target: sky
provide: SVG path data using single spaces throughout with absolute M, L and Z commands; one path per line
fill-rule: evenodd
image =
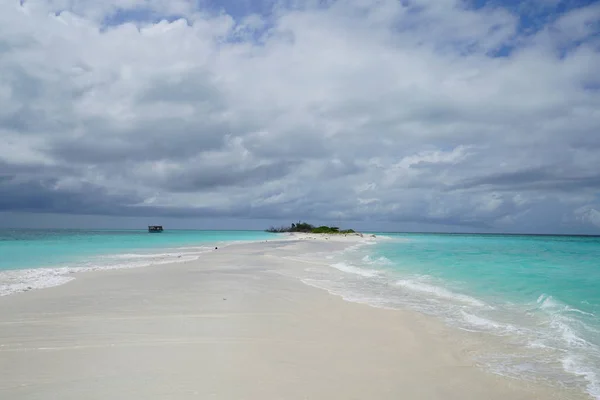
M 255 229 L 302 220 L 377 231 L 418 231 L 600 234 L 600 1 L 433 0 L 233 0 L 219 1 L 157 0 L 0 0 L 0 227 L 71 227 L 132 228 L 161 223 L 169 228 Z

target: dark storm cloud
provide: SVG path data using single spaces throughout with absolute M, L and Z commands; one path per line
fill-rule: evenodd
M 20 211 L 40 213 L 59 213 L 97 215 L 128 216 L 200 217 L 213 216 L 242 216 L 247 213 L 247 209 L 232 210 L 228 209 L 220 210 L 214 208 L 190 207 L 171 207 L 141 206 L 137 204 L 141 199 L 133 195 L 111 195 L 102 188 L 88 184 L 74 190 L 55 188 L 58 180 L 50 179 L 31 181 L 24 181 L 9 177 L 0 180 L 0 207 L 0 211 Z
M 8 178 L 11 180 L 18 180 L 25 181 L 34 177 L 41 180 L 49 179 L 52 180 L 61 176 L 72 176 L 77 174 L 77 168 L 66 165 L 62 166 L 58 165 L 49 166 L 41 163 L 21 164 L 14 164 L 0 161 L 0 176 Z
M 40 213 L 58 213 L 96 215 L 171 217 L 181 218 L 186 217 L 222 217 L 247 219 L 252 218 L 297 218 L 301 216 L 305 218 L 312 218 L 319 215 L 308 210 L 303 210 L 297 207 L 297 203 L 292 207 L 251 206 L 247 204 L 237 204 L 232 207 L 184 207 L 139 205 L 141 199 L 133 194 L 129 196 L 108 194 L 101 186 L 86 185 L 75 190 L 56 188 L 57 181 L 53 179 L 26 181 L 6 177 L 0 180 L 0 211 L 18 211 Z
M 168 176 L 159 183 L 160 187 L 176 192 L 194 192 L 222 187 L 235 186 L 261 185 L 272 180 L 283 178 L 291 172 L 296 162 L 281 161 L 280 162 L 247 168 L 241 168 L 230 165 L 222 167 L 216 167 L 208 165 L 204 168 L 198 169 L 194 167 L 185 170 Z
M 405 217 L 395 217 L 391 220 L 398 222 L 407 222 L 421 224 L 426 225 L 430 224 L 434 225 L 451 226 L 457 226 L 461 227 L 483 229 L 487 229 L 491 228 L 491 225 L 485 222 L 477 220 L 465 220 L 465 218 L 461 216 L 448 217 L 440 218 L 425 217 L 421 218 L 417 217 L 403 216 Z
M 224 142 L 226 135 L 230 132 L 226 126 L 212 125 L 205 123 L 189 123 L 176 119 L 166 118 L 154 123 L 143 121 L 133 129 L 111 129 L 110 122 L 106 121 L 103 129 L 101 124 L 95 123 L 98 127 L 85 136 L 58 139 L 52 142 L 46 150 L 50 155 L 66 162 L 86 164 L 88 163 L 103 164 L 118 162 L 133 162 L 169 159 L 182 161 L 201 153 L 220 148 Z
M 83 185 L 75 190 L 56 189 L 57 179 L 24 180 L 12 178 L 0 182 L 0 211 L 8 211 L 47 212 L 85 214 L 102 214 L 113 215 L 130 202 L 135 202 L 136 198 L 131 198 L 124 195 L 109 195 L 105 189 L 88 184 Z
M 565 176 L 560 173 L 555 172 L 549 168 L 534 169 L 497 174 L 493 174 L 464 181 L 452 187 L 451 190 L 462 189 L 468 189 L 481 187 L 486 188 L 494 188 L 498 190 L 509 191 L 521 190 L 528 191 L 578 191 L 591 189 L 596 190 L 600 190 L 600 174 L 583 176 Z

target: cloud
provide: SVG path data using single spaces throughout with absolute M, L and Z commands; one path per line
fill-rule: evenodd
M 584 206 L 575 210 L 573 214 L 576 220 L 587 224 L 591 224 L 596 227 L 600 227 L 600 211 L 599 211 L 591 206 Z
M 437 225 L 511 231 L 536 230 L 555 231 L 590 229 L 592 218 L 573 218 L 596 204 L 600 187 L 600 78 L 599 5 L 532 5 L 523 12 L 494 1 L 476 7 L 460 0 L 370 1 L 356 0 L 281 2 L 203 4 L 181 0 L 40 1 L 30 0 L 0 5 L 0 204 L 3 211 L 109 215 L 291 219 L 345 219 L 380 223 Z M 534 15 L 536 8 L 553 14 Z
M 514 190 L 518 188 L 523 191 L 533 191 L 544 190 L 548 192 L 559 191 L 575 191 L 579 192 L 587 190 L 600 191 L 600 175 L 594 174 L 586 176 L 578 175 L 565 176 L 561 171 L 553 171 L 543 168 L 536 168 L 512 172 L 500 173 L 465 181 L 455 186 L 454 189 L 458 188 L 463 189 L 480 187 L 493 188 L 500 190 Z

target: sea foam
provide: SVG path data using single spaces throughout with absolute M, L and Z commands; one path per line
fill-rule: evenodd
M 74 274 L 87 271 L 108 270 L 145 267 L 154 265 L 184 262 L 196 260 L 205 252 L 210 251 L 209 247 L 192 247 L 180 252 L 140 253 L 130 253 L 91 257 L 88 261 L 75 263 L 69 266 L 54 268 L 42 268 L 0 271 L 0 296 L 4 296 L 36 289 L 49 288 L 67 283 L 75 279 Z
M 479 364 L 492 372 L 512 377 L 583 389 L 594 398 L 600 399 L 600 356 L 598 320 L 597 314 L 586 310 L 598 303 L 581 300 L 581 308 L 574 303 L 567 304 L 554 294 L 530 294 L 530 302 L 518 297 L 503 296 L 506 289 L 532 291 L 524 280 L 506 281 L 503 268 L 515 268 L 515 279 L 523 268 L 520 260 L 508 258 L 509 266 L 491 264 L 498 270 L 481 269 L 501 285 L 512 284 L 496 288 L 491 283 L 488 290 L 474 290 L 470 284 L 479 277 L 480 264 L 465 264 L 462 259 L 456 257 L 465 254 L 483 254 L 479 247 L 461 253 L 453 246 L 438 259 L 429 261 L 438 249 L 434 248 L 415 255 L 416 265 L 407 264 L 404 247 L 396 253 L 382 252 L 382 246 L 352 246 L 343 252 L 322 256 L 321 260 L 328 266 L 320 269 L 316 260 L 301 280 L 307 284 L 324 289 L 347 300 L 384 308 L 406 308 L 440 318 L 449 325 L 463 330 L 489 334 L 502 344 L 489 349 L 492 353 L 480 355 Z M 468 266 L 472 272 L 463 273 L 457 282 L 443 277 L 454 268 L 464 272 Z M 496 261 L 489 254 L 496 255 L 497 248 L 493 248 L 485 256 L 487 260 Z M 435 260 L 444 264 L 444 269 L 435 264 Z M 511 252 L 506 251 L 498 256 L 503 257 Z M 453 243 L 463 239 L 452 237 Z M 397 242 L 401 246 L 413 242 Z M 527 252 L 531 243 L 525 242 Z M 391 246 L 386 240 L 385 246 Z
M 433 295 L 440 298 L 459 302 L 478 307 L 490 307 L 483 302 L 473 297 L 462 294 L 456 293 L 442 287 L 429 284 L 413 280 L 397 280 L 394 285 L 414 291 Z

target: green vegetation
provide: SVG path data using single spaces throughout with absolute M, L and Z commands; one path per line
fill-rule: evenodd
M 268 232 L 278 233 L 289 232 L 315 233 L 316 234 L 351 234 L 356 232 L 353 229 L 341 230 L 337 227 L 322 226 L 316 227 L 308 223 L 304 222 L 299 222 L 297 223 L 293 223 L 288 227 L 272 227 L 266 230 Z

